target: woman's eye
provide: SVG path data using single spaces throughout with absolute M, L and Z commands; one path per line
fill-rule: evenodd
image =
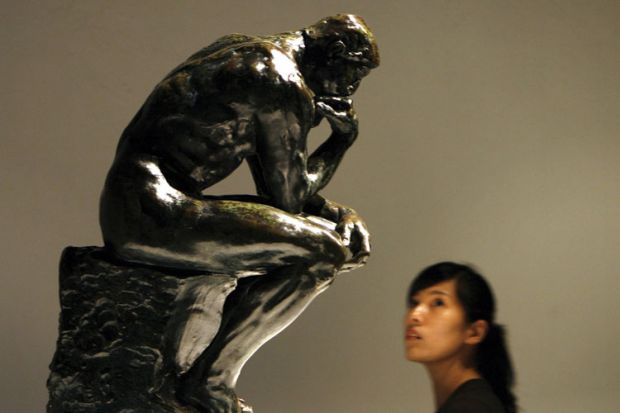
M 435 299 L 434 301 L 433 299 L 432 305 L 433 307 L 437 307 L 442 306 L 444 305 L 444 301 L 441 299 Z
M 418 301 L 412 298 L 412 299 L 409 300 L 409 308 L 415 308 L 419 303 Z

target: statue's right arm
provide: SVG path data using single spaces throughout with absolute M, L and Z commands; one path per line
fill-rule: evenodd
M 306 92 L 305 86 L 301 85 L 297 99 L 279 96 L 277 89 L 268 94 L 276 101 L 285 102 L 295 101 L 298 105 L 281 106 L 274 110 L 264 110 L 258 115 L 261 136 L 257 139 L 257 156 L 247 159 L 259 194 L 270 197 L 275 201 L 275 205 L 290 212 L 300 212 L 312 198 L 329 183 L 346 152 L 356 139 L 358 132 L 358 121 L 350 99 L 329 98 L 315 102 L 307 98 L 312 95 Z M 315 125 L 314 120 L 315 112 L 327 119 L 332 128 L 332 134 L 308 158 L 306 150 L 307 135 L 311 127 Z
M 328 120 L 332 129 L 332 133 L 325 142 L 320 145 L 309 157 L 307 169 L 312 183 L 312 190 L 313 194 L 318 192 L 329 183 L 346 152 L 356 139 L 358 135 L 358 121 L 356 113 L 352 106 L 352 100 L 343 98 L 326 98 L 322 99 L 316 99 L 316 112 L 322 117 Z

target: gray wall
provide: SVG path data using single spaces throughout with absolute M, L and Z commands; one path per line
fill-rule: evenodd
M 525 412 L 612 412 L 620 401 L 616 386 L 620 376 L 617 260 L 620 241 L 620 32 L 620 3 L 616 1 L 316 1 L 298 2 L 182 1 L 172 8 L 169 1 L 71 1 L 5 2 L 0 20 L 1 74 L 1 174 L 2 264 L 0 366 L 0 398 L 3 412 L 42 412 L 47 398 L 45 382 L 55 345 L 58 313 L 57 262 L 64 245 L 101 245 L 97 219 L 98 196 L 119 135 L 155 84 L 178 62 L 219 36 L 232 32 L 268 34 L 302 27 L 341 10 L 362 15 L 377 34 L 382 54 L 383 65 L 366 80 L 356 96 L 362 134 L 326 193 L 329 198 L 354 206 L 365 216 L 374 235 L 374 255 L 366 268 L 342 277 L 304 313 L 296 323 L 254 355 L 240 378 L 239 393 L 253 403 L 257 412 L 432 412 L 430 386 L 423 368 L 403 360 L 401 325 L 406 285 L 420 268 L 443 258 L 476 263 L 492 282 L 499 300 L 499 320 L 507 325 L 519 383 L 516 389 Z M 219 188 L 223 193 L 250 191 L 249 175 L 243 170 Z M 311 136 L 316 144 L 327 131 L 324 127 Z

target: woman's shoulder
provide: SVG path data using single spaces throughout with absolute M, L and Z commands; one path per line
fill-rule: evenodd
M 506 413 L 499 398 L 496 396 L 491 387 L 485 379 L 472 379 L 460 385 L 439 409 L 436 413 Z

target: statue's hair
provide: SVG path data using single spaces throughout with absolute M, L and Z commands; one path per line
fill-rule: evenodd
M 326 39 L 342 39 L 352 52 L 358 52 L 364 58 L 364 62 L 373 68 L 379 65 L 380 61 L 378 49 L 374 36 L 365 22 L 361 17 L 349 14 L 339 14 L 327 17 L 320 20 L 316 23 L 304 29 L 305 35 L 312 40 L 319 41 Z

